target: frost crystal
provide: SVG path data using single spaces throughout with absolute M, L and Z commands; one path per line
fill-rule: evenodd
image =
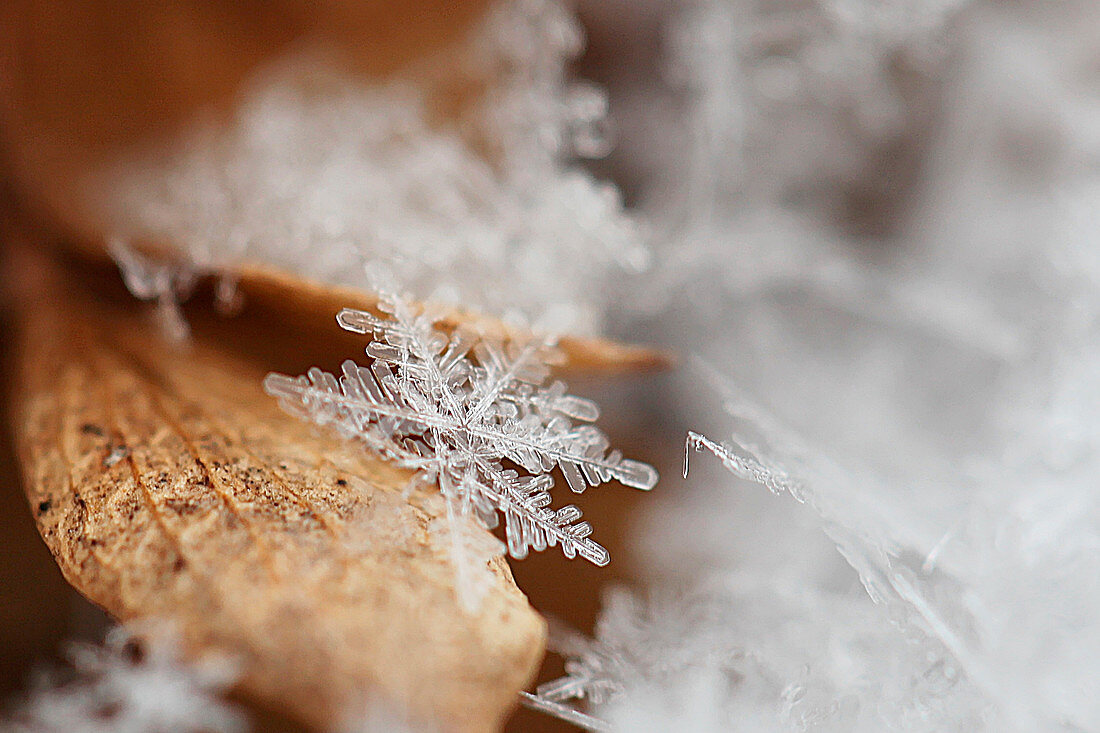
M 0 719 L 0 729 L 14 733 L 67 733 L 74 730 L 89 733 L 157 733 L 168 730 L 186 733 L 239 733 L 247 729 L 243 714 L 217 696 L 234 681 L 235 671 L 224 660 L 209 658 L 191 666 L 181 661 L 172 635 L 138 638 L 128 629 L 120 627 L 109 632 L 104 645 L 75 644 L 67 651 L 72 673 L 51 672 L 41 679 L 37 687 L 7 722 Z
M 156 302 L 155 317 L 161 333 L 167 340 L 179 343 L 188 340 L 190 329 L 180 309 L 180 303 L 189 296 L 197 280 L 197 273 L 192 268 L 159 261 L 136 250 L 120 237 L 114 237 L 109 243 L 109 251 L 118 266 L 128 290 L 138 299 Z
M 345 360 L 340 378 L 314 367 L 304 376 L 268 375 L 264 387 L 291 413 L 358 438 L 384 456 L 420 472 L 423 480 L 437 479 L 451 517 L 473 517 L 488 529 L 496 525 L 498 512 L 504 516 L 508 553 L 516 559 L 557 544 L 570 559 L 578 555 L 600 566 L 610 561 L 605 549 L 588 537 L 592 530 L 575 505 L 551 510 L 552 469 L 559 468 L 574 493 L 612 479 L 633 488 L 650 489 L 658 478 L 653 468 L 609 450 L 607 437 L 590 423 L 599 416 L 594 402 L 566 394 L 563 382 L 545 385 L 553 352 L 551 339 L 533 339 L 525 343 L 496 339 L 459 328 L 449 335 L 436 325 L 442 314 L 430 308 L 419 310 L 397 297 L 383 295 L 380 308 L 389 318 L 346 308 L 336 318 L 344 329 L 373 337 L 365 352 L 374 361 L 369 368 Z M 452 520 L 451 533 L 460 572 L 466 542 Z

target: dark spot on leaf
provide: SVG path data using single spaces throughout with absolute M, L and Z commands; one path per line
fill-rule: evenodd
M 90 435 L 101 436 L 103 435 L 103 429 L 96 425 L 91 423 L 84 423 L 80 429 L 82 433 Z
M 142 663 L 146 656 L 144 647 L 140 640 L 132 639 L 126 642 L 122 650 L 123 656 L 132 664 L 137 665 Z
M 172 498 L 165 500 L 165 507 L 180 515 L 184 515 L 193 513 L 199 509 L 199 504 L 185 499 Z
M 39 513 L 45 513 L 49 511 L 52 507 L 51 500 L 48 499 L 43 501 L 38 504 L 38 509 Z

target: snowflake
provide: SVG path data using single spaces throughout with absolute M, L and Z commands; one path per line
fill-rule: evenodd
M 556 354 L 552 338 L 501 339 L 460 327 L 449 334 L 439 326 L 441 311 L 416 307 L 400 298 L 385 294 L 379 306 L 388 318 L 345 308 L 336 319 L 345 330 L 374 336 L 365 353 L 374 361 L 369 368 L 345 360 L 340 378 L 314 367 L 305 376 L 268 375 L 264 386 L 288 412 L 358 438 L 387 458 L 416 471 L 424 481 L 437 480 L 452 522 L 469 517 L 490 529 L 503 514 L 508 553 L 517 559 L 558 544 L 569 559 L 579 555 L 601 567 L 610 560 L 606 550 L 590 538 L 591 528 L 575 505 L 551 510 L 552 469 L 559 468 L 572 492 L 578 493 L 611 479 L 633 488 L 649 490 L 659 477 L 653 468 L 609 450 L 607 437 L 590 423 L 599 416 L 594 402 L 567 394 L 561 381 L 545 385 Z

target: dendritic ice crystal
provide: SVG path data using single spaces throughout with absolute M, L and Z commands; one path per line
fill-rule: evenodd
M 336 318 L 343 329 L 373 337 L 365 352 L 373 361 L 368 368 L 346 360 L 339 377 L 315 367 L 304 376 L 268 375 L 264 386 L 291 414 L 336 428 L 403 466 L 417 470 L 424 480 L 437 480 L 452 522 L 468 517 L 491 529 L 503 514 L 509 555 L 517 559 L 558 544 L 569 559 L 579 555 L 601 567 L 610 560 L 607 551 L 589 537 L 592 528 L 573 505 L 551 509 L 552 469 L 559 468 L 572 492 L 578 493 L 612 479 L 630 487 L 649 490 L 659 477 L 652 467 L 609 450 L 608 438 L 591 423 L 598 417 L 598 406 L 590 400 L 568 395 L 561 381 L 546 384 L 556 354 L 552 338 L 504 339 L 460 327 L 449 332 L 441 326 L 442 312 L 387 295 L 379 301 L 385 319 L 364 311 L 343 309 Z

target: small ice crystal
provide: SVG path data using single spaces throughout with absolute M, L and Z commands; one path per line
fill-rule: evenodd
M 109 243 L 109 251 L 117 265 L 130 292 L 139 299 L 156 302 L 155 316 L 162 335 L 171 342 L 180 343 L 187 341 L 190 329 L 180 309 L 180 303 L 190 295 L 199 274 L 197 270 L 187 263 L 160 260 L 140 252 L 127 241 L 119 237 L 113 237 Z

